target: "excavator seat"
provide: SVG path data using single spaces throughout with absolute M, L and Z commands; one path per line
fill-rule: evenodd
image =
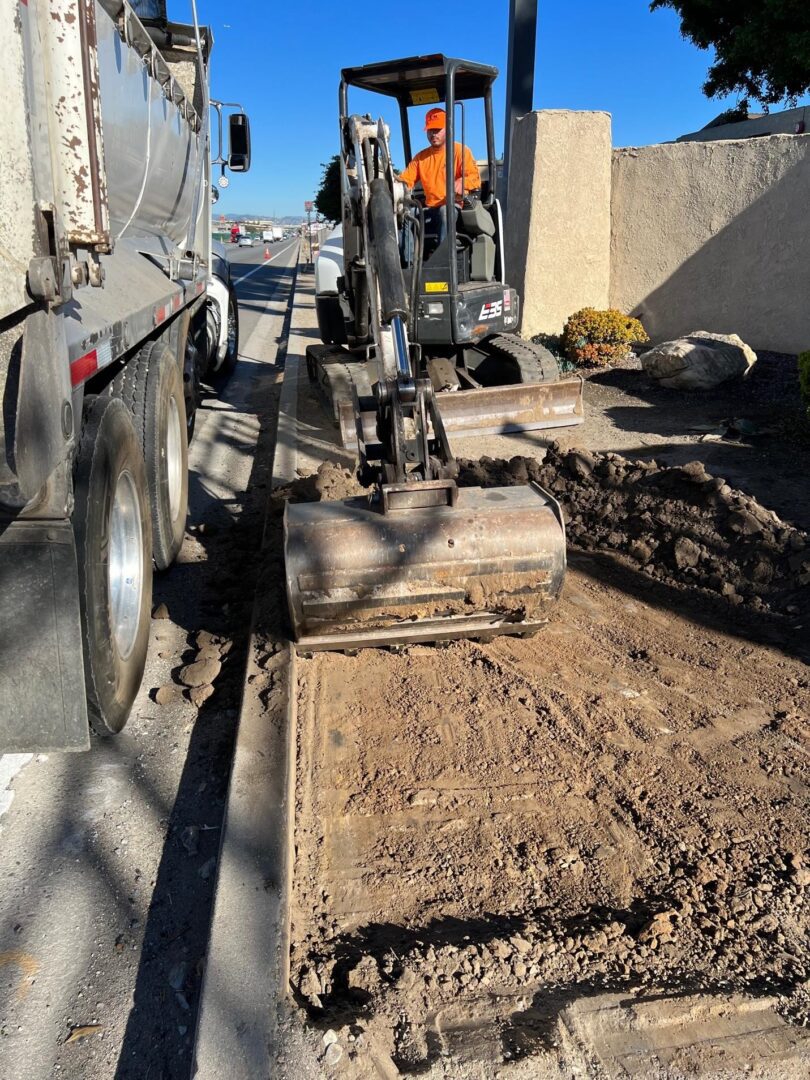
M 458 210 L 458 227 L 459 235 L 465 235 L 471 239 L 470 266 L 470 281 L 490 281 L 494 279 L 495 273 L 496 244 L 493 238 L 496 230 L 492 215 L 482 202 L 476 201 L 470 206 Z

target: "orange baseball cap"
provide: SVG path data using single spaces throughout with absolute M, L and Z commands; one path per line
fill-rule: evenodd
M 444 109 L 436 108 L 428 111 L 425 118 L 425 126 L 424 130 L 437 129 L 444 129 L 446 126 L 446 114 Z

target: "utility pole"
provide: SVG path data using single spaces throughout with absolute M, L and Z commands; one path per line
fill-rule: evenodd
M 506 205 L 508 198 L 511 146 L 513 125 L 517 117 L 523 116 L 532 110 L 533 101 L 537 14 L 537 0 L 510 0 L 505 128 L 503 166 L 503 182 L 500 188 L 502 202 Z
M 313 207 L 313 201 L 305 201 L 305 208 L 307 215 L 307 227 L 309 243 L 309 262 L 310 268 L 313 264 L 312 243 L 311 220 L 311 214 Z

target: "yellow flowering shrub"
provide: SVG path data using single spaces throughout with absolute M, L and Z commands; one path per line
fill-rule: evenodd
M 640 321 L 615 309 L 599 310 L 592 308 L 584 308 L 570 316 L 563 329 L 562 342 L 565 353 L 569 360 L 580 366 L 590 365 L 605 366 L 626 356 L 632 344 L 647 342 L 649 338 Z

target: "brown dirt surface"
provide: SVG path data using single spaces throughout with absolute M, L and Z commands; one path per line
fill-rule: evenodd
M 534 637 L 299 658 L 298 738 L 290 985 L 304 1028 L 290 1018 L 287 1059 L 278 1076 L 534 1078 L 568 1075 L 685 1077 L 726 1076 L 798 1077 L 810 1071 L 810 954 L 808 950 L 810 691 L 810 545 L 806 534 L 694 462 L 671 466 L 550 443 L 543 458 L 461 460 L 459 484 L 486 487 L 535 482 L 559 499 L 567 525 L 570 572 L 548 627 Z M 276 517 L 284 500 L 347 498 L 365 492 L 349 469 L 328 463 L 279 494 Z
M 399 656 L 371 650 L 354 657 L 326 654 L 301 662 L 292 977 L 299 1002 L 318 1027 L 340 1029 L 347 1075 L 387 1075 L 369 1068 L 369 1054 L 405 1074 L 426 1071 L 441 1057 L 436 1017 L 453 1013 L 470 1034 L 478 1023 L 494 1034 L 486 1044 L 498 1064 L 558 1061 L 551 1036 L 562 1008 L 597 992 L 739 993 L 775 998 L 789 1023 L 810 1019 L 807 896 L 810 875 L 807 822 L 810 689 L 807 668 L 786 650 L 752 643 L 755 615 L 729 619 L 726 604 L 708 597 L 690 611 L 680 591 L 609 559 L 577 554 L 552 625 L 532 639 L 502 638 L 485 646 L 461 641 L 445 649 L 415 646 Z M 473 1038 L 458 1061 L 478 1061 L 482 1049 Z

